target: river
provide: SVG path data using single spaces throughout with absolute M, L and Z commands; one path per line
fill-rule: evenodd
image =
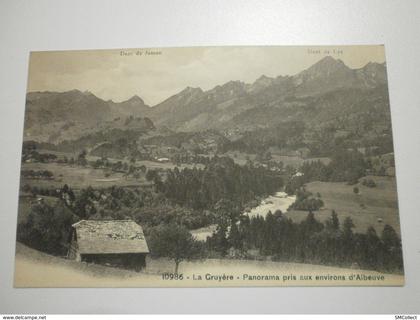
M 265 217 L 270 210 L 273 214 L 277 210 L 281 210 L 283 213 L 286 212 L 290 205 L 294 203 L 296 199 L 296 196 L 289 196 L 284 192 L 277 192 L 275 195 L 269 196 L 261 201 L 260 205 L 252 209 L 248 212 L 244 212 L 244 214 L 247 214 L 250 218 L 259 215 Z
M 281 210 L 283 213 L 286 212 L 290 205 L 295 202 L 297 196 L 289 196 L 284 192 L 278 192 L 274 195 L 271 195 L 261 201 L 257 207 L 253 208 L 248 212 L 242 213 L 247 215 L 251 218 L 252 217 L 260 216 L 265 217 L 270 210 L 273 214 L 277 210 Z M 193 236 L 200 241 L 206 241 L 207 237 L 210 237 L 216 231 L 217 225 L 213 224 L 203 228 L 192 230 L 190 231 Z

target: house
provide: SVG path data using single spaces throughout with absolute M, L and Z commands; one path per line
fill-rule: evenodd
M 295 177 L 299 177 L 304 176 L 304 173 L 297 171 L 299 172 L 297 172 L 292 176 Z
M 101 264 L 129 269 L 134 269 L 138 271 L 146 266 L 146 256 L 149 252 L 148 246 L 141 226 L 131 220 L 82 220 L 72 225 L 70 245 L 67 257 L 74 260 Z

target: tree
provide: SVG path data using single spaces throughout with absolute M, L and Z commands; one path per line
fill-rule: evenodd
M 217 226 L 216 230 L 208 240 L 209 247 L 224 256 L 227 254 L 229 247 L 229 243 L 227 233 L 227 225 L 226 221 L 221 221 Z
M 150 231 L 149 243 L 152 255 L 170 258 L 175 261 L 175 272 L 177 275 L 180 262 L 185 260 L 189 261 L 190 260 L 199 259 L 201 252 L 201 248 L 200 244 L 185 227 L 174 223 L 164 225 L 160 225 Z
M 391 271 L 394 270 L 402 269 L 403 267 L 402 252 L 401 241 L 398 235 L 394 229 L 390 225 L 386 224 L 381 234 L 381 239 L 383 244 L 384 256 L 384 260 L 385 268 Z
M 153 170 L 148 170 L 146 174 L 146 180 L 149 181 L 153 181 L 158 174 L 157 171 Z
M 342 228 L 342 252 L 344 259 L 348 261 L 352 261 L 353 257 L 353 254 L 355 250 L 354 243 L 354 236 L 353 229 L 355 226 L 351 218 L 347 216 L 344 220 Z
M 17 236 L 18 240 L 31 247 L 44 252 L 57 255 L 64 255 L 67 251 L 68 240 L 72 224 L 78 220 L 65 205 L 63 201 L 58 200 L 53 207 L 45 203 L 34 205 L 25 220 L 19 223 L 18 227 Z
M 321 231 L 323 228 L 323 224 L 314 218 L 316 217 L 312 211 L 309 211 L 307 217 L 302 221 L 300 225 L 301 225 L 303 231 L 308 232 L 308 234 L 312 234 Z
M 334 211 L 336 210 L 332 210 L 331 218 L 326 221 L 326 229 L 329 231 L 335 232 L 339 230 L 340 226 L 339 220 L 336 212 Z
M 82 166 L 86 166 L 87 164 L 86 155 L 87 157 L 87 152 L 86 150 L 82 150 L 78 156 L 77 163 Z
M 233 201 L 223 198 L 222 198 L 214 205 L 214 209 L 217 215 L 219 220 L 223 220 L 228 224 L 231 222 L 236 222 L 240 214 L 240 211 Z
M 350 217 L 346 217 L 344 220 L 343 227 L 343 233 L 345 237 L 352 238 L 353 236 L 353 232 L 352 230 L 355 226 L 351 218 Z
M 80 192 L 73 205 L 74 212 L 81 218 L 88 218 L 92 216 L 96 213 L 95 203 L 92 200 L 93 196 L 94 198 L 93 189 L 89 187 L 85 189 L 81 189 Z
M 322 223 L 315 219 L 314 213 L 310 210 L 307 216 L 299 225 L 299 230 L 298 241 L 300 241 L 300 245 L 299 258 L 303 263 L 306 259 L 310 259 L 314 254 L 315 248 L 312 241 L 312 237 L 314 236 L 324 228 L 324 226 Z
M 378 236 L 377 235 L 376 230 L 371 226 L 369 226 L 366 233 L 366 240 L 365 257 L 365 261 L 364 261 L 368 267 L 373 269 L 375 268 L 382 267 L 382 263 L 381 259 L 382 254 L 381 249 L 381 242 Z
M 385 248 L 389 249 L 391 248 L 400 246 L 400 240 L 395 230 L 390 225 L 386 224 L 382 232 L 381 237 L 383 243 L 385 247 Z
M 358 187 L 354 187 L 353 190 L 353 191 L 355 194 L 359 194 L 359 188 Z
M 243 239 L 242 234 L 239 232 L 238 225 L 235 223 L 233 221 L 230 227 L 230 231 L 227 239 L 230 246 L 231 247 L 235 249 L 240 250 L 242 251 L 243 247 Z

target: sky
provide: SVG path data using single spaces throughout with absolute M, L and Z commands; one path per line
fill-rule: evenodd
M 39 91 L 54 91 L 61 92 L 76 89 L 83 91 L 89 91 L 104 100 L 123 101 L 137 95 L 152 107 L 188 87 L 198 87 L 207 90 L 232 80 L 239 80 L 250 84 L 262 75 L 272 77 L 297 74 L 328 55 L 341 60 L 350 68 L 361 68 L 369 62 L 383 63 L 385 59 L 384 46 L 377 46 L 313 46 L 309 47 L 303 46 L 213 47 L 168 48 L 146 49 L 124 49 L 73 51 L 55 51 L 31 52 L 29 65 L 28 92 Z

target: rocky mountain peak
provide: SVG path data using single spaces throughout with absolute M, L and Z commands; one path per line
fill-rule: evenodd
M 256 78 L 255 82 L 247 86 L 247 91 L 251 93 L 254 93 L 264 89 L 271 86 L 274 83 L 275 79 L 270 77 L 267 77 L 266 75 L 261 75 L 257 80 Z
M 342 60 L 338 59 L 334 59 L 334 58 L 330 56 L 327 56 L 322 59 L 310 67 L 306 70 L 300 73 L 301 74 L 306 74 L 310 75 L 310 74 L 318 76 L 327 75 L 337 72 L 343 72 L 350 71 L 350 69 L 346 66 Z
M 216 97 L 219 96 L 223 95 L 224 96 L 228 95 L 232 96 L 243 93 L 245 91 L 246 85 L 244 82 L 236 80 L 237 81 L 230 81 L 222 85 L 219 85 L 208 91 L 207 93 Z
M 198 94 L 203 93 L 203 90 L 200 88 L 198 87 L 196 88 L 188 86 L 186 88 L 179 93 L 179 95 L 192 94 Z
M 134 104 L 143 104 L 143 105 L 145 104 L 143 100 L 144 99 L 142 99 L 137 95 L 135 95 L 133 96 L 125 102 L 128 102 Z

